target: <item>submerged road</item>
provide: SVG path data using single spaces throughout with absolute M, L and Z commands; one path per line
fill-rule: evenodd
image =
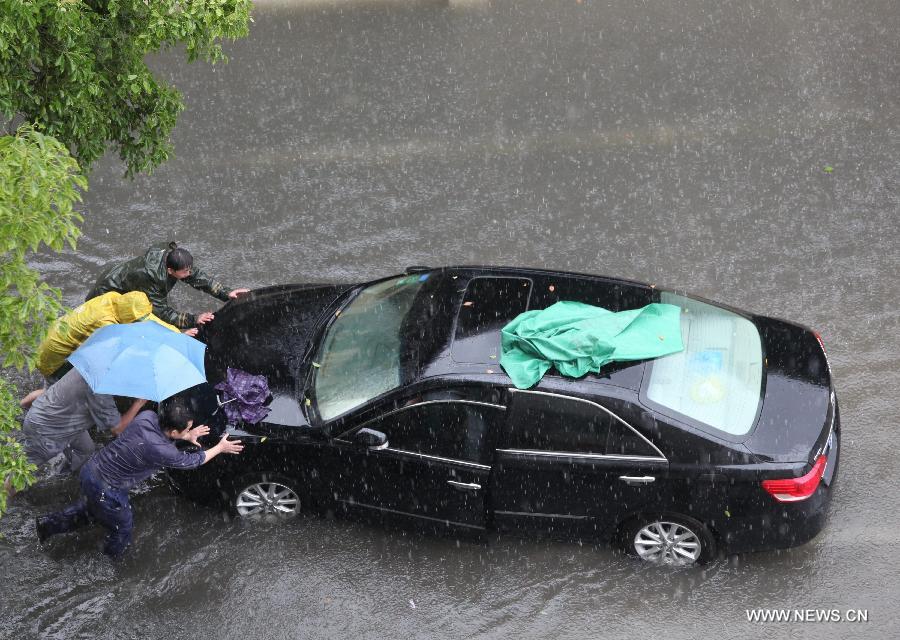
M 567 543 L 499 538 L 482 543 L 435 538 L 308 516 L 277 527 L 234 522 L 153 486 L 134 498 L 136 537 L 128 559 L 116 567 L 97 554 L 98 531 L 36 544 L 32 519 L 74 494 L 72 481 L 48 481 L 17 497 L 0 524 L 0 638 L 607 638 L 896 637 L 900 630 L 900 559 L 894 551 L 900 526 L 900 467 L 895 444 L 900 374 L 900 280 L 900 4 L 890 0 L 781 2 L 572 0 L 564 2 L 438 1 L 257 2 L 250 38 L 226 46 L 229 65 L 187 65 L 173 53 L 153 59 L 153 68 L 183 91 L 187 105 L 174 135 L 176 156 L 152 175 L 126 181 L 114 157 L 104 160 L 92 175 L 79 251 L 39 255 L 34 264 L 77 305 L 104 261 L 135 254 L 155 240 L 176 239 L 192 250 L 202 267 L 236 287 L 307 281 L 357 281 L 395 273 L 412 264 L 513 264 L 615 275 L 671 287 L 810 326 L 822 334 L 833 368 L 843 420 L 842 466 L 828 526 L 814 541 L 797 549 L 721 559 L 702 569 L 680 571 L 641 565 L 611 550 Z M 755 608 L 866 610 L 868 622 L 748 622 L 746 611 Z M 175 304 L 199 312 L 213 301 L 188 289 L 174 296 Z

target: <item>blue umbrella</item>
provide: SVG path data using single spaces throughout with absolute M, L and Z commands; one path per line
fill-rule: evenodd
M 169 330 L 152 321 L 107 325 L 95 331 L 67 360 L 80 372 L 95 393 L 112 394 L 159 401 L 206 381 L 204 362 L 205 344 L 186 335 Z

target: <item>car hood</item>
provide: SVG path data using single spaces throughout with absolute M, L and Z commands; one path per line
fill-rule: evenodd
M 239 368 L 254 374 L 267 375 L 271 388 L 294 389 L 297 370 L 313 339 L 320 319 L 352 285 L 333 285 L 310 284 L 306 285 L 285 285 L 258 289 L 227 304 L 215 314 L 215 320 L 203 327 L 198 338 L 207 344 L 206 369 L 208 381 L 215 383 L 224 379 L 227 367 Z

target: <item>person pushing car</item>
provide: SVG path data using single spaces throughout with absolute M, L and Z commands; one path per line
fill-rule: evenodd
M 239 454 L 243 448 L 240 440 L 229 441 L 227 432 L 214 447 L 194 452 L 181 451 L 174 445 L 174 440 L 184 440 L 199 446 L 198 438 L 209 433 L 209 427 L 205 425 L 193 426 L 193 416 L 187 397 L 176 396 L 161 403 L 159 414 L 150 410 L 141 411 L 128 425 L 119 437 L 95 454 L 82 468 L 80 474 L 80 499 L 62 511 L 36 518 L 37 537 L 42 543 L 48 536 L 72 531 L 95 521 L 100 523 L 108 531 L 103 551 L 113 558 L 120 558 L 131 541 L 133 519 L 128 494 L 129 490 L 163 468 L 192 469 L 207 463 L 221 453 Z
M 83 465 L 95 452 L 95 445 L 88 431 L 93 427 L 118 436 L 134 418 L 146 401 L 142 399 L 134 399 L 125 414 L 120 412 L 112 395 L 95 393 L 77 369 L 72 369 L 35 400 L 25 415 L 23 422 L 24 448 L 30 463 L 40 466 L 48 462 L 59 454 L 63 453 L 69 471 L 76 474 Z
M 92 290 L 88 293 L 86 300 L 113 291 L 124 293 L 131 291 L 142 291 L 148 296 L 156 316 L 180 329 L 184 329 L 204 324 L 214 319 L 213 312 L 205 312 L 196 315 L 175 310 L 168 305 L 167 295 L 177 282 L 181 281 L 218 299 L 226 302 L 250 291 L 246 288 L 230 289 L 194 266 L 193 256 L 185 249 L 178 247 L 175 242 L 152 245 L 144 254 L 126 261 L 107 264 L 97 279 Z
M 123 294 L 111 292 L 90 299 L 75 309 L 56 320 L 52 325 L 37 350 L 36 367 L 45 377 L 45 386 L 51 386 L 73 368 L 67 361 L 68 357 L 99 328 L 112 324 L 126 324 L 146 320 L 153 321 L 175 332 L 179 331 L 176 327 L 162 321 L 151 313 L 153 307 L 145 293 L 138 291 L 134 291 Z M 29 409 L 36 398 L 44 392 L 44 387 L 31 392 L 20 401 L 20 406 L 24 409 Z M 199 331 L 195 328 L 180 331 L 191 337 L 196 336 Z

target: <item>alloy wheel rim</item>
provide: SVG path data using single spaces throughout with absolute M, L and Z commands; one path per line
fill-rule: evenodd
M 697 535 L 687 527 L 678 523 L 663 521 L 656 521 L 642 527 L 636 534 L 633 542 L 636 553 L 643 560 L 660 564 L 682 565 L 690 565 L 696 563 L 700 556 L 702 549 L 702 545 Z
M 287 519 L 297 514 L 300 504 L 299 496 L 291 488 L 276 482 L 260 482 L 251 485 L 241 491 L 235 502 L 235 506 L 238 516 L 255 519 Z

